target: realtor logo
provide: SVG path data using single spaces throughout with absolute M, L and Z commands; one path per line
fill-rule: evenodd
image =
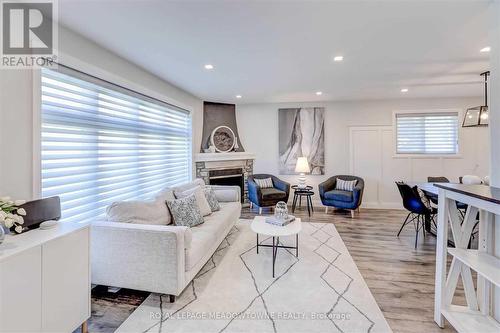
M 2 1 L 2 20 L 2 56 L 1 67 L 22 68 L 37 66 L 52 66 L 55 59 L 54 55 L 56 36 L 56 25 L 54 21 L 55 6 L 54 1 L 42 1 L 33 0 L 29 1 Z

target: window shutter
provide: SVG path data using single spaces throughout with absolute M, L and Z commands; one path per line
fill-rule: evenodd
M 423 114 L 407 113 L 396 114 L 397 146 L 397 154 L 434 154 L 438 155 L 445 154 L 458 154 L 458 114 L 455 112 L 445 112 L 441 113 L 427 113 Z
M 84 74 L 64 68 L 64 72 L 42 69 L 42 114 L 41 145 L 42 197 L 61 196 L 62 218 L 68 221 L 87 221 L 104 214 L 106 206 L 115 201 L 152 198 L 160 189 L 189 181 L 191 177 L 191 120 L 189 112 Z

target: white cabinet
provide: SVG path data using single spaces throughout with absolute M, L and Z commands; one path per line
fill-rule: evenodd
M 90 317 L 90 301 L 89 228 L 88 224 L 68 223 L 61 222 L 56 228 L 49 230 L 33 230 L 21 235 L 9 235 L 0 247 L 0 332 L 71 332 L 84 322 Z

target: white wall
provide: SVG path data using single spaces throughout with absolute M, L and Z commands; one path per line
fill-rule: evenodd
M 16 198 L 31 199 L 33 195 L 33 88 L 33 70 L 16 70 L 0 70 L 0 195 L 8 195 Z M 60 26 L 59 33 L 59 62 L 66 65 L 132 89 L 191 110 L 193 115 L 193 147 L 199 147 L 201 140 L 202 118 L 202 101 L 195 97 L 112 53 L 83 37 Z
M 242 142 L 246 150 L 256 154 L 254 173 L 270 173 L 278 175 L 278 109 L 288 107 L 325 106 L 325 176 L 308 176 L 307 182 L 314 186 L 316 193 L 318 184 L 334 174 L 349 174 L 349 130 L 355 126 L 392 126 L 393 111 L 402 110 L 421 110 L 456 109 L 463 111 L 468 107 L 480 105 L 484 102 L 481 97 L 476 98 L 428 99 L 411 99 L 368 101 L 331 102 L 315 103 L 285 103 L 237 105 L 236 114 Z M 485 177 L 489 172 L 489 144 L 487 128 L 470 128 L 461 130 L 461 158 L 455 159 L 412 159 L 407 162 L 407 172 L 403 172 L 406 181 L 425 181 L 427 176 L 434 175 L 441 175 L 449 177 L 454 181 L 458 181 L 458 176 L 465 174 L 476 174 Z M 391 207 L 395 205 L 394 200 L 384 202 L 378 198 L 365 198 L 371 207 L 380 202 L 380 207 Z M 395 178 L 388 181 L 392 198 L 397 197 L 396 186 L 391 183 L 399 178 Z M 287 176 L 283 175 L 282 178 L 292 183 L 297 183 L 297 176 Z M 320 198 L 316 195 L 314 199 L 318 202 Z

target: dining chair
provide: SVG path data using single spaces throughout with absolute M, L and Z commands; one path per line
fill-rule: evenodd
M 409 212 L 397 235 L 398 238 L 404 227 L 413 222 L 416 234 L 415 239 L 415 248 L 417 248 L 418 239 L 418 235 L 421 229 L 424 237 L 425 237 L 425 228 L 424 228 L 426 217 L 432 218 L 431 217 L 436 214 L 437 210 L 429 206 L 425 205 L 416 187 L 412 188 L 407 184 L 403 182 L 396 182 L 399 191 L 402 198 L 404 208 L 409 211 Z

